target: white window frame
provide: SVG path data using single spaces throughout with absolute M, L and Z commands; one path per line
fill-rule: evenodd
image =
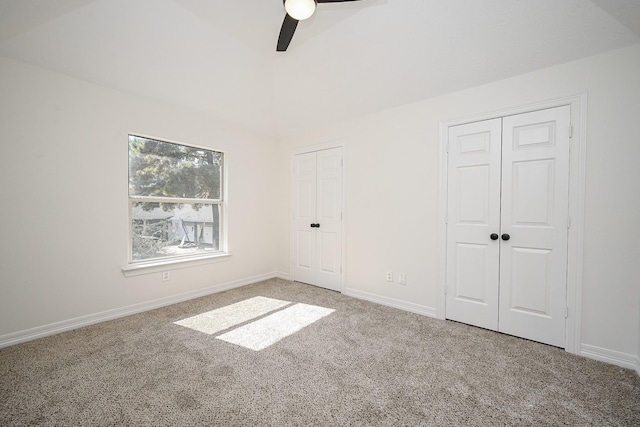
M 181 198 L 146 196 L 133 196 L 129 194 L 127 177 L 128 237 L 127 263 L 122 266 L 123 274 L 127 277 L 153 273 L 223 261 L 227 260 L 230 255 L 228 243 L 227 221 L 228 155 L 225 151 L 151 136 L 134 133 L 127 133 L 127 154 L 129 150 L 129 137 L 131 136 L 159 141 L 207 151 L 214 151 L 222 154 L 222 162 L 220 199 Z M 133 260 L 132 246 L 133 238 L 133 216 L 132 207 L 135 202 L 174 203 L 195 204 L 193 203 L 218 205 L 220 210 L 219 219 L 219 245 L 218 250 L 206 253 L 202 252 L 197 254 L 139 260 Z

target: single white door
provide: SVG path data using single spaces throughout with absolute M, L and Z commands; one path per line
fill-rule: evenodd
M 500 196 L 501 118 L 449 128 L 448 165 L 447 271 L 446 318 L 494 330 L 498 328 L 499 241 L 490 239 L 493 233 L 495 239 L 500 228 Z
M 342 148 L 335 148 L 302 154 L 294 156 L 293 179 L 293 247 L 293 280 L 320 286 L 337 291 L 341 291 L 342 229 Z
M 305 153 L 294 157 L 293 180 L 293 214 L 292 225 L 293 251 L 292 255 L 293 267 L 293 275 L 295 280 L 307 283 L 314 283 L 316 279 L 317 261 L 315 254 L 316 249 L 316 237 L 315 228 L 310 226 L 316 222 L 316 153 Z
M 565 347 L 566 292 L 567 263 L 570 121 L 570 106 L 565 106 L 503 118 L 502 171 L 502 194 L 500 272 L 499 331 L 556 346 Z

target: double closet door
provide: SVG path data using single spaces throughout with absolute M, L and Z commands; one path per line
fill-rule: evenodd
M 446 318 L 560 347 L 565 347 L 566 298 L 568 239 L 569 146 L 571 134 L 569 106 L 554 108 L 450 127 L 448 149 Z
M 294 280 L 341 292 L 342 269 L 342 147 L 323 150 L 295 155 L 293 160 L 292 235 L 292 271 Z

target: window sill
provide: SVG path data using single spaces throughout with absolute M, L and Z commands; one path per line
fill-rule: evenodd
M 132 264 L 127 264 L 122 267 L 122 271 L 125 277 L 130 277 L 149 274 L 166 271 L 220 262 L 228 260 L 231 255 L 230 253 L 217 253 L 215 254 L 198 256 L 167 260 L 158 260 L 151 262 L 143 262 Z

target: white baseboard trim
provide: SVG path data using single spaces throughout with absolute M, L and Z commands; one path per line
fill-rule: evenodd
M 290 281 L 290 274 L 288 273 L 278 271 L 275 273 L 275 277 L 285 280 Z
M 6 347 L 90 325 L 131 315 L 178 303 L 208 295 L 278 277 L 278 273 L 273 272 L 208 287 L 171 296 L 131 305 L 49 324 L 0 336 L 0 348 Z
M 350 288 L 346 288 L 343 293 L 344 295 L 365 300 L 384 305 L 427 316 L 437 318 L 437 309 L 435 308 L 412 303 L 383 296 L 362 291 Z
M 620 352 L 595 346 L 587 344 L 581 344 L 579 355 L 619 366 L 625 368 L 634 370 L 640 375 L 640 359 L 638 356 Z

